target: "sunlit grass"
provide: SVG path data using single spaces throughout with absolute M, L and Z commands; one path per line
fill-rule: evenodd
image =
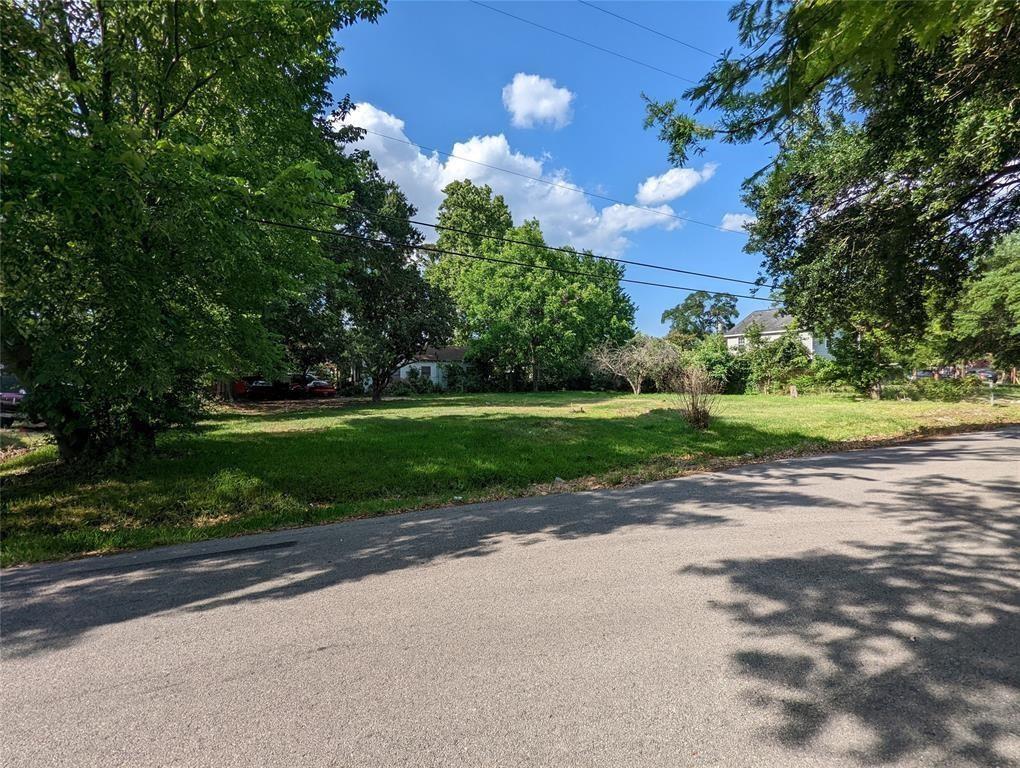
M 335 403 L 224 410 L 210 415 L 196 432 L 164 435 L 157 455 L 127 470 L 99 475 L 72 472 L 58 464 L 53 446 L 34 447 L 0 464 L 4 486 L 2 502 L 2 563 L 9 564 L 170 543 L 417 508 L 545 491 L 559 477 L 571 488 L 625 483 L 670 476 L 731 460 L 817 450 L 959 426 L 1020 421 L 1020 407 L 1015 402 L 949 404 L 871 401 L 831 396 L 784 397 L 744 396 L 722 398 L 718 417 L 709 431 L 694 433 L 677 417 L 669 396 L 559 393 L 549 394 L 435 396 L 372 405 Z

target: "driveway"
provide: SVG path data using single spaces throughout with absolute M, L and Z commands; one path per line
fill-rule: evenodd
M 983 766 L 1020 766 L 1020 430 L 1013 428 L 893 447 L 756 465 L 631 488 L 476 505 L 2 572 L 2 760 L 6 766 L 352 766 Z

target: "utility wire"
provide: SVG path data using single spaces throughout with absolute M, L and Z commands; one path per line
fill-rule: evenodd
M 682 81 L 693 84 L 698 84 L 695 80 L 682 76 L 620 53 L 603 47 L 533 21 L 513 14 L 477 0 L 471 0 L 471 3 L 554 34 L 619 58 Z
M 631 208 L 648 212 L 662 216 L 707 227 L 718 231 L 731 233 L 735 231 L 714 224 L 649 207 L 626 202 L 622 200 L 586 190 L 578 186 L 573 186 L 533 176 L 450 153 L 439 149 L 358 126 L 354 126 L 367 133 L 388 140 L 404 144 L 428 151 L 437 153 L 446 157 L 471 163 L 487 168 L 558 188 L 585 195 L 594 198 L 618 204 Z
M 317 203 L 323 206 L 335 209 L 342 212 L 356 211 L 369 217 L 377 217 L 406 222 L 414 225 L 427 227 L 440 231 L 447 231 L 496 241 L 508 244 L 518 244 L 550 251 L 574 254 L 585 252 L 574 248 L 536 244 L 526 241 L 417 220 L 379 212 L 370 211 L 360 206 L 354 205 L 344 207 L 327 203 Z M 596 259 L 614 263 L 656 269 L 681 274 L 690 275 L 772 289 L 776 290 L 777 286 L 754 281 L 688 270 L 638 261 L 595 254 L 589 251 L 585 253 Z
M 535 264 L 513 260 L 479 255 L 439 248 L 431 245 L 399 242 L 331 230 L 326 230 L 305 225 L 255 218 L 247 219 L 260 224 L 275 226 L 300 231 L 360 241 L 380 245 L 394 246 L 440 254 L 456 256 L 487 262 L 504 264 L 586 277 L 590 279 L 598 279 L 603 277 L 587 271 Z M 692 292 L 702 290 L 678 285 L 615 277 L 610 279 L 620 282 Z M 708 292 L 713 294 L 772 303 L 771 299 L 755 296 L 738 294 L 727 292 Z
M 598 6 L 586 0 L 577 0 L 582 4 L 592 9 L 614 17 L 632 25 L 640 28 L 693 50 L 702 53 L 716 59 L 717 55 L 692 44 L 667 34 L 609 10 Z

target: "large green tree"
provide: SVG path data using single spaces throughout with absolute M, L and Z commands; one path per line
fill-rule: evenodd
M 1012 234 L 999 243 L 980 267 L 977 274 L 966 286 L 956 314 L 955 332 L 956 352 L 959 356 L 975 358 L 991 354 L 1000 367 L 1020 367 L 1020 234 Z
M 967 277 L 997 238 L 1020 224 L 1020 34 L 1016 3 L 1011 0 L 859 3 L 743 1 L 730 12 L 738 26 L 742 50 L 725 54 L 698 85 L 686 92 L 694 112 L 682 113 L 675 101 L 650 102 L 647 124 L 658 128 L 674 162 L 683 164 L 712 138 L 736 143 L 760 138 L 777 144 L 776 160 L 746 183 L 746 200 L 756 216 L 747 249 L 764 254 L 766 270 L 776 280 L 788 309 L 807 325 L 852 336 L 889 333 L 899 340 L 917 336 L 952 306 Z
M 514 226 L 510 210 L 503 197 L 494 193 L 488 185 L 477 185 L 467 179 L 452 182 L 443 189 L 444 199 L 438 211 L 436 247 L 449 253 L 438 252 L 428 271 L 429 281 L 455 296 L 458 284 L 465 280 L 465 270 L 470 267 L 471 260 L 455 253 L 478 254 L 494 246 L 494 238 L 504 238 Z M 465 315 L 458 307 L 456 323 L 456 334 L 459 341 L 467 341 L 468 325 Z
M 738 314 L 735 298 L 724 294 L 715 294 L 704 291 L 694 291 L 686 296 L 681 303 L 663 312 L 661 318 L 661 322 L 670 324 L 668 335 L 670 341 L 683 348 L 690 348 L 706 336 L 713 333 L 721 333 L 731 327 Z
M 492 195 L 492 189 L 465 181 L 451 184 L 441 209 L 439 246 L 454 253 L 441 254 L 428 271 L 429 280 L 447 289 L 456 304 L 461 338 L 469 345 L 469 353 L 484 373 L 513 387 L 528 383 L 536 390 L 542 386 L 562 384 L 587 374 L 589 351 L 606 340 L 621 342 L 633 336 L 634 305 L 620 287 L 621 266 L 569 248 L 548 250 L 538 222 L 533 220 L 513 229 L 510 211 L 501 197 Z M 496 261 L 479 260 L 470 256 L 479 256 Z
M 364 367 L 365 360 L 352 360 L 355 345 L 366 348 L 365 330 L 354 328 L 355 316 L 366 302 L 379 306 L 374 280 L 389 280 L 388 271 L 404 269 L 414 263 L 414 248 L 422 242 L 422 234 L 409 222 L 415 211 L 397 185 L 381 176 L 376 164 L 366 151 L 358 151 L 349 156 L 355 172 L 349 179 L 344 205 L 333 209 L 337 215 L 334 230 L 351 237 L 329 238 L 328 251 L 331 258 L 322 260 L 317 269 L 304 274 L 304 289 L 297 293 L 284 295 L 270 307 L 266 323 L 283 341 L 290 363 L 303 371 L 318 365 L 353 363 L 355 368 Z M 389 255 L 380 259 L 380 244 L 377 240 L 407 245 L 412 247 L 387 247 L 381 252 Z M 342 143 L 351 137 L 341 135 L 333 138 Z
M 2 115 L 4 185 L 3 357 L 31 388 L 30 408 L 53 429 L 62 457 L 108 455 L 151 443 L 157 430 L 191 415 L 200 385 L 209 376 L 278 365 L 281 349 L 262 321 L 268 299 L 304 290 L 304 276 L 321 269 L 322 242 L 306 233 L 254 223 L 263 218 L 325 225 L 335 218 L 320 202 L 339 203 L 353 170 L 328 136 L 323 116 L 332 109 L 327 84 L 340 73 L 334 31 L 359 19 L 375 19 L 383 6 L 368 0 L 329 2 L 105 2 L 101 0 L 6 0 L 0 3 L 4 81 Z
M 394 373 L 426 348 L 448 343 L 453 333 L 454 309 L 452 300 L 443 288 L 426 280 L 424 274 L 428 256 L 418 248 L 425 238 L 410 222 L 416 211 L 397 186 L 381 177 L 375 164 L 367 154 L 359 153 L 354 156 L 358 169 L 358 176 L 352 187 L 349 204 L 336 230 L 352 237 L 338 238 L 331 251 L 337 261 L 340 280 L 347 290 L 335 296 L 334 314 L 345 316 L 345 358 L 369 375 L 373 400 L 380 400 Z
M 416 264 L 408 261 L 404 249 L 381 246 L 361 254 L 363 268 L 354 280 L 357 287 L 357 299 L 352 309 L 349 353 L 370 377 L 373 402 L 380 400 L 394 373 L 427 347 L 440 346 L 448 342 L 453 330 L 453 306 L 444 291 L 426 280 Z

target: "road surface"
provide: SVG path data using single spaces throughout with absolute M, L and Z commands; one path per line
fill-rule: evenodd
M 2 764 L 35 768 L 50 766 L 444 766 L 1007 766 L 1020 764 L 1020 430 L 1015 428 L 899 446 L 750 466 L 631 488 L 483 504 L 2 572 Z

